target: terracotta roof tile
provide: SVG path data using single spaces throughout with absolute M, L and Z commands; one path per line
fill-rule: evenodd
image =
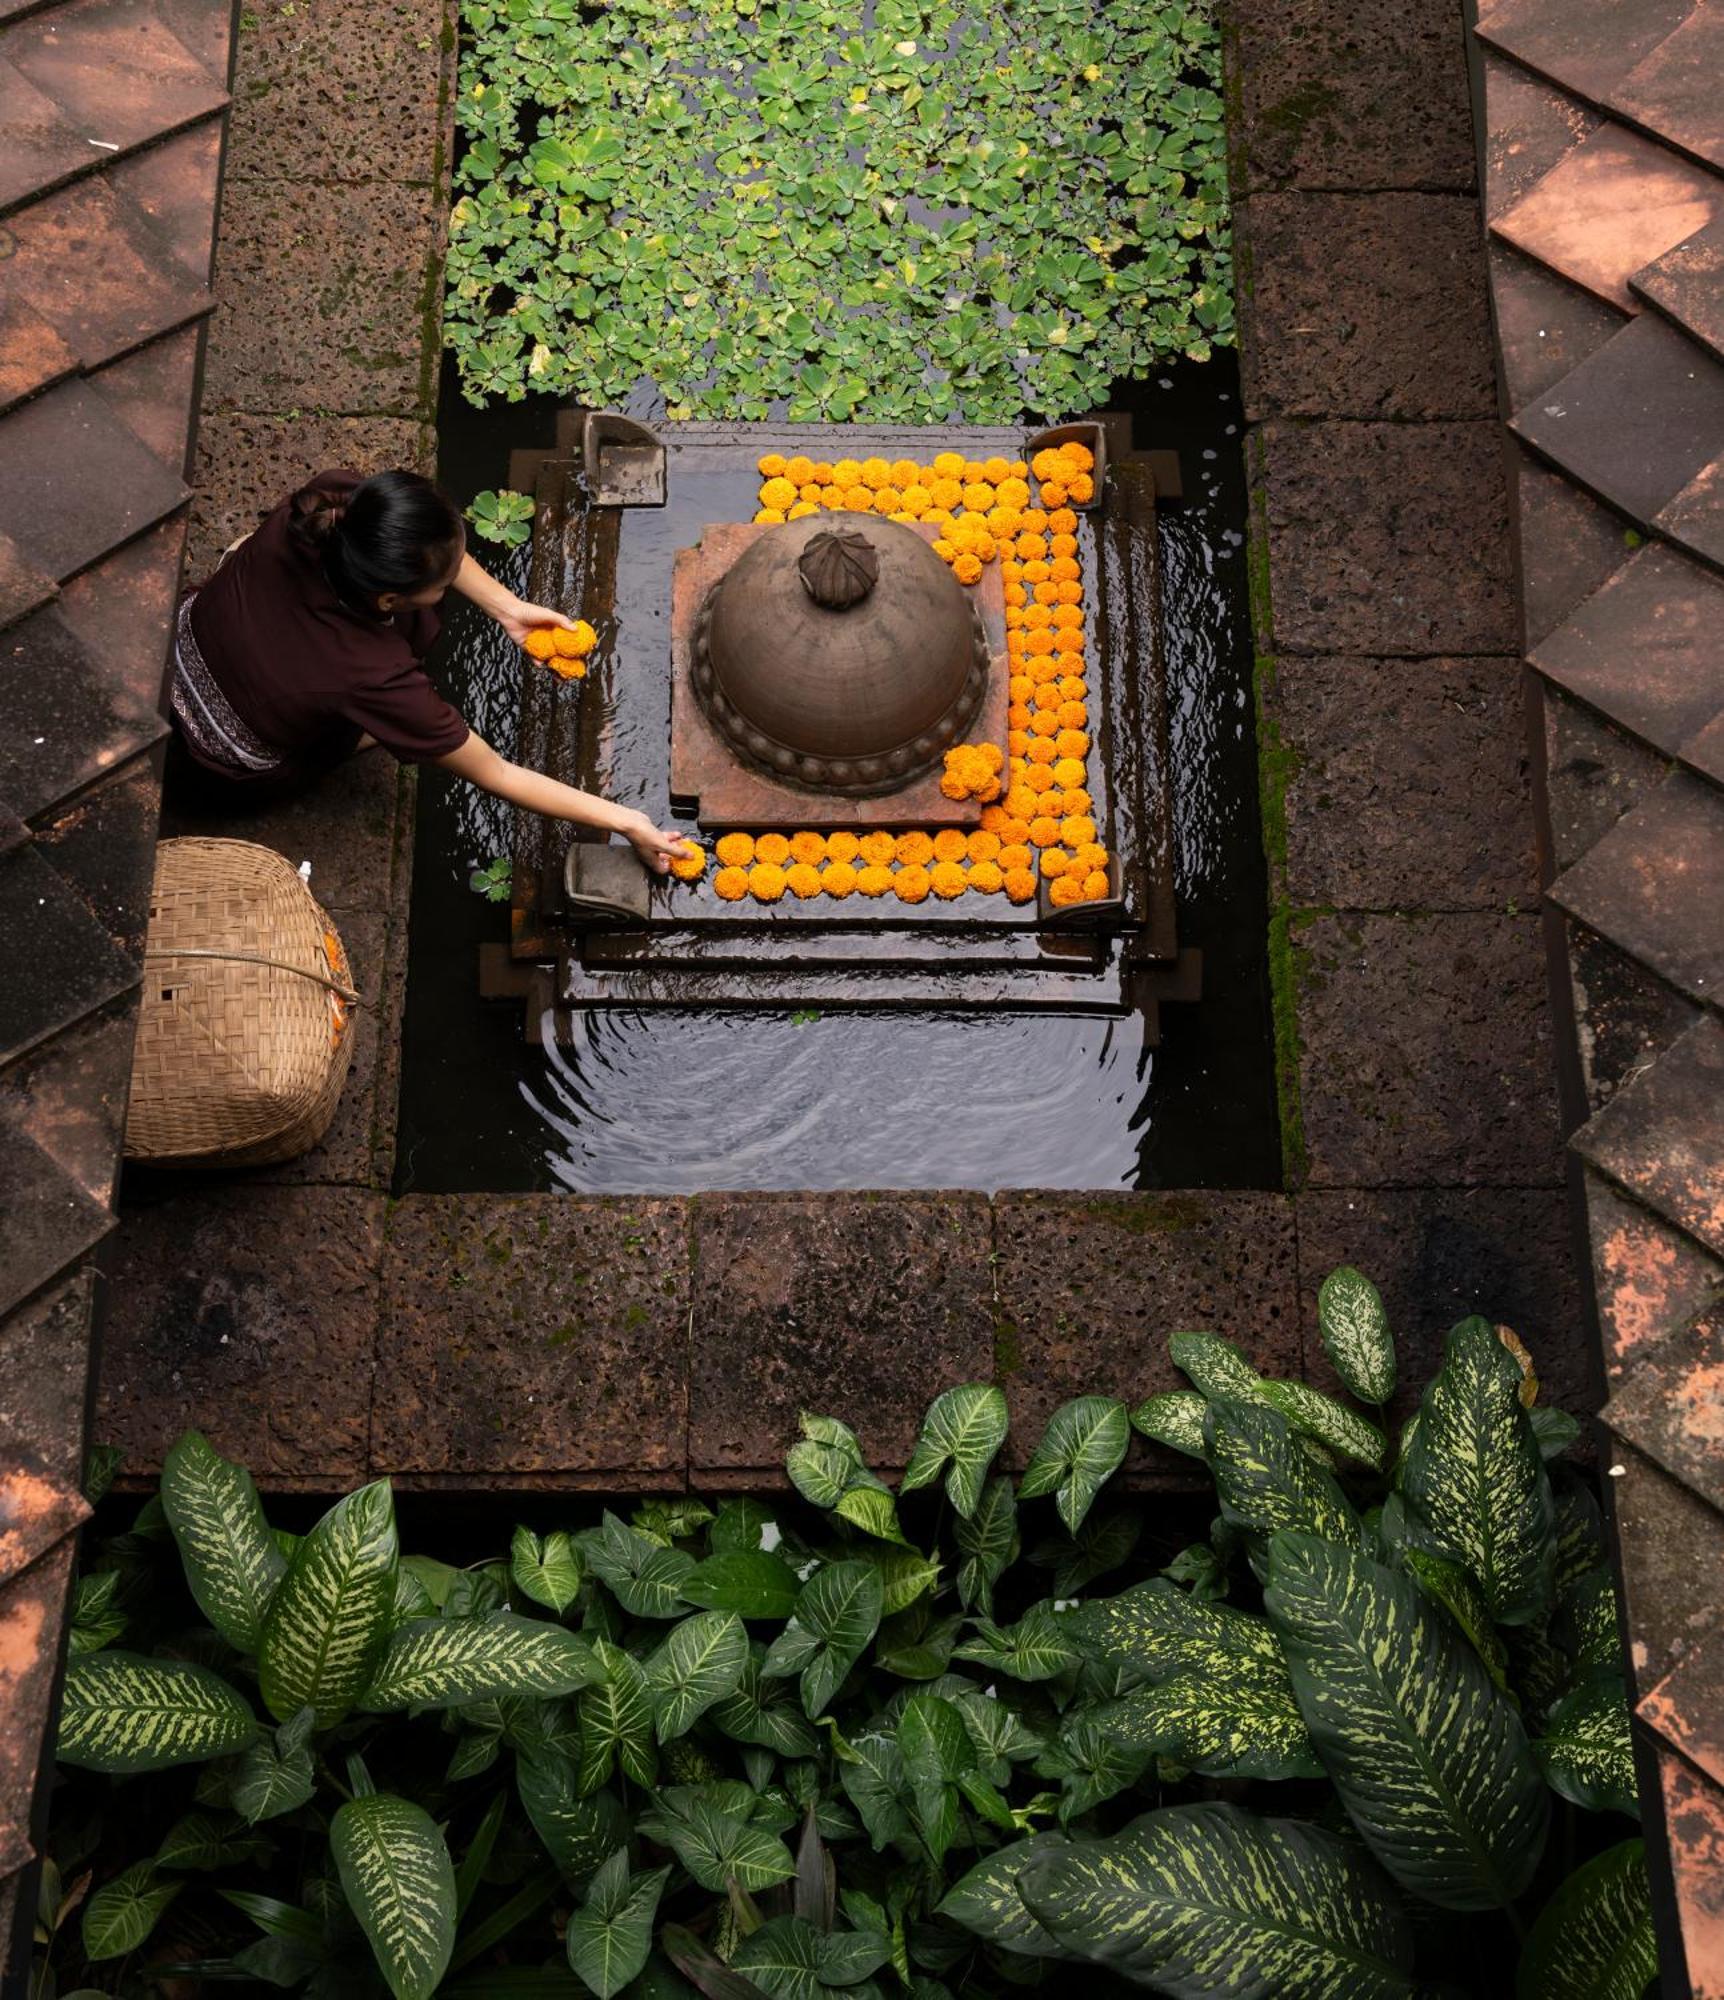
M 1685 20 L 1695 0 L 1612 0 L 1608 6 L 1597 0 L 1499 0 L 1481 8 L 1477 31 L 1480 39 L 1552 78 L 1579 97 L 1601 99 Z
M 1638 1703 L 1638 1714 L 1716 1783 L 1724 1786 L 1724 1632 L 1714 1632 L 1689 1651 L 1672 1671 Z
M 117 161 L 106 179 L 147 218 L 171 255 L 198 285 L 208 284 L 214 253 L 216 211 L 223 136 L 220 124 L 212 120 Z
M 0 1061 L 8 1060 L 129 989 L 137 981 L 137 970 L 59 875 L 32 847 L 22 848 L 0 859 L 0 935 L 14 941 L 29 940 L 29 950 L 14 957 L 0 986 Z
M 54 1164 L 49 1156 L 9 1118 L 0 1117 L 0 1312 L 7 1312 L 74 1262 L 113 1228 L 114 1218 Z
M 1713 1252 L 1724 1257 L 1724 1026 L 1708 1015 L 1576 1134 L 1572 1143 L 1593 1164 Z
M 148 0 L 72 0 L 72 4 L 47 8 L 12 24 L 0 42 L 2 53 L 89 138 L 126 151 L 221 109 L 226 99 L 225 79 L 218 78 L 166 27 Z
M 92 153 L 88 140 L 70 124 L 59 104 L 35 87 L 13 64 L 0 55 L 0 208 L 4 208 L 92 164 Z
M 8 1721 L 0 1735 L 0 1870 L 15 1870 L 31 1857 L 31 1802 L 35 1788 L 40 1748 L 52 1708 L 62 1622 L 72 1576 L 73 1544 L 68 1537 L 25 1572 L 0 1588 L 0 1712 Z
M 8 718 L 0 737 L 0 795 L 27 820 L 134 757 L 164 736 L 166 726 L 153 703 L 143 704 L 116 683 L 105 661 L 71 632 L 57 606 L 41 610 L 0 636 L 0 703 Z
M 73 1486 L 81 1478 L 85 1446 L 85 1414 L 88 1362 L 85 1350 L 95 1277 L 87 1266 L 0 1322 L 0 1461 L 27 1453 L 62 1485 Z
M 1594 1174 L 1586 1175 L 1586 1194 L 1592 1242 L 1592 1265 L 1605 1349 L 1606 1373 L 1612 1385 L 1675 1332 L 1707 1311 L 1724 1291 L 1724 1266 L 1695 1242 Z
M 14 290 L 10 288 L 0 292 L 0 412 L 77 371 L 78 357 L 45 318 Z
M 1631 289 L 1678 323 L 1715 353 L 1724 356 L 1724 222 L 1696 233 L 1632 275 Z
M 1488 248 L 1502 378 L 1511 410 L 1521 410 L 1611 340 L 1628 321 L 1620 310 L 1505 244 L 1494 240 Z
M 1652 524 L 1667 536 L 1724 569 L 1724 457 L 1718 457 L 1702 468 L 1687 485 L 1652 517 Z
M 176 513 L 71 579 L 61 589 L 58 608 L 68 627 L 104 659 L 117 684 L 145 703 L 159 703 L 165 688 L 171 621 L 187 527 L 185 513 Z
M 1724 1795 L 1676 1753 L 1664 1750 L 1659 1759 L 1665 1825 L 1682 1947 L 1687 1958 L 1690 2000 L 1724 2000 Z
M 1536 647 L 1588 597 L 1629 560 L 1633 551 L 1624 522 L 1590 495 L 1526 452 L 1517 454 L 1515 496 L 1521 555 L 1521 582 L 1525 643 Z
M 1724 15 L 1707 0 L 1700 0 L 1684 20 L 1607 93 L 1610 104 L 1631 120 L 1656 132 L 1662 139 L 1714 165 L 1724 167 L 1724 93 L 1719 90 L 1724 71 Z M 1636 8 L 1613 7 L 1612 18 L 1631 17 Z
M 1601 122 L 1600 114 L 1487 48 L 1482 63 L 1486 113 L 1486 179 L 1482 197 L 1486 218 L 1493 219 L 1520 198 Z
M 1628 1379 L 1600 1413 L 1607 1425 L 1716 1507 L 1724 1505 L 1724 1320 L 1705 1315 L 1638 1359 Z
M 58 592 L 54 580 L 34 565 L 8 536 L 0 535 L 0 632 L 42 605 L 52 602 Z
M 187 471 L 191 440 L 193 391 L 197 380 L 201 329 L 194 324 L 172 332 L 100 370 L 89 379 L 129 428 L 169 469 Z

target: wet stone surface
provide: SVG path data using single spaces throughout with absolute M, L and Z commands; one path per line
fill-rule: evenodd
M 900 1468 L 908 1457 L 922 1412 L 935 1395 L 960 1382 L 989 1379 L 993 1372 L 992 1219 L 983 1195 L 712 1195 L 695 1201 L 689 1437 L 690 1479 L 729 1469 L 758 1469 L 777 1481 L 802 1408 L 840 1415 L 857 1430 L 871 1465 Z
M 1570 977 L 1583 1078 L 1590 1106 L 1596 1110 L 1680 1037 L 1698 1019 L 1699 1009 L 1633 959 L 1581 925 L 1568 924 Z
M 1518 898 L 1527 906 L 1537 889 L 1524 736 L 1520 662 L 1512 657 L 1463 661 L 1288 657 L 1277 666 L 1272 703 L 1281 745 L 1290 755 L 1286 796 L 1288 893 L 1295 903 L 1359 909 L 1503 907 Z
M 1240 220 L 1251 309 L 1240 318 L 1245 408 L 1250 419 L 1277 414 L 1377 418 L 1484 417 L 1496 408 L 1477 203 L 1469 196 L 1390 193 L 1369 195 L 1257 194 L 1244 205 Z
M 1176 1193 L 1014 1194 L 996 1200 L 999 1294 L 995 1338 L 997 1377 L 1006 1391 L 1013 1415 L 1012 1454 L 1021 1466 L 1061 1402 L 1084 1393 L 1112 1394 L 1133 1405 L 1149 1394 L 1185 1385 L 1167 1354 L 1167 1337 L 1184 1328 L 1207 1328 L 1235 1341 L 1263 1371 L 1293 1377 L 1301 1372 L 1302 1337 L 1296 1306 L 1296 1264 L 1291 1202 L 1279 1194 Z M 1192 1467 L 1170 1452 L 1138 1442 L 1127 1465 L 1190 1480 Z
M 1406 656 L 1511 652 L 1518 643 L 1502 447 L 1496 423 L 1302 423 L 1282 420 L 1263 425 L 1256 436 L 1257 478 L 1264 485 L 1275 650 Z
M 1312 1186 L 1545 1185 L 1560 1181 L 1560 1136 L 1543 950 L 1536 916 L 1455 915 L 1321 915 L 1295 922 L 1293 936 L 1302 1042 L 1301 1095 Z
M 128 1479 L 151 1474 L 181 1430 L 196 1426 L 221 1451 L 247 1465 L 261 1482 L 280 1488 L 351 1485 L 365 1475 L 384 1198 L 349 1189 L 252 1186 L 196 1191 L 124 1214 L 113 1259 L 99 1362 L 98 1410 L 93 1436 L 122 1446 Z
M 682 1472 L 687 1424 L 688 1204 L 677 1200 L 472 1195 L 410 1197 L 392 1207 L 383 1270 L 383 1317 L 371 1441 L 372 1463 L 377 1472 L 567 1474 Z

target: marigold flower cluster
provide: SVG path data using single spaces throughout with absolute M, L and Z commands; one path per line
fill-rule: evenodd
M 985 804 L 992 803 L 1002 795 L 1001 775 L 1005 765 L 1005 757 L 997 745 L 990 743 L 957 745 L 945 753 L 940 789 L 943 796 L 956 801 L 974 798 Z
M 527 633 L 522 643 L 529 657 L 545 665 L 565 680 L 584 678 L 587 671 L 586 660 L 596 646 L 597 635 L 593 627 L 584 620 L 576 619 L 571 630 L 548 627 L 535 627 Z

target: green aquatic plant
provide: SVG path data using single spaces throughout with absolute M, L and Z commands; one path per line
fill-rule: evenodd
M 1020 0 L 979 10 L 940 0 L 702 0 L 672 11 L 651 0 L 470 0 L 462 7 L 457 159 L 443 321 L 465 395 L 477 402 L 540 389 L 594 405 L 619 404 L 650 380 L 675 416 L 982 423 L 1067 414 L 1097 405 L 1112 381 L 1180 356 L 1201 359 L 1233 337 L 1219 30 L 1212 0 Z
M 531 495 L 506 488 L 499 490 L 487 490 L 477 493 L 465 511 L 476 532 L 481 538 L 511 549 L 521 546 L 530 538 L 535 504 Z
M 841 1419 L 805 1412 L 785 1463 L 792 1493 L 707 1503 L 673 1494 L 514 1539 L 468 1568 L 402 1549 L 387 1481 L 351 1493 L 300 1536 L 272 1524 L 247 1473 L 188 1433 L 131 1528 L 86 1548 L 71 1635 L 39 1970 L 131 1997 L 175 1979 L 259 1983 L 311 1995 L 540 1995 L 886 2000 L 1140 1987 L 1193 2000 L 1406 2000 L 1438 1989 L 1635 2000 L 1656 1970 L 1642 1845 L 1611 1829 L 1635 1804 L 1613 1592 L 1596 1500 L 1560 1455 L 1575 1430 L 1542 1410 L 1524 1353 L 1478 1318 L 1451 1330 L 1441 1368 L 1394 1448 L 1372 1417 L 1305 1384 L 1274 1381 L 1214 1333 L 1180 1332 L 1170 1346 L 1189 1383 L 1138 1406 L 1091 1394 L 1055 1409 L 1017 1479 L 1001 1469 L 1009 1407 L 997 1384 L 959 1383 L 931 1404 L 895 1491 Z M 1204 1463 L 1221 1505 L 1208 1539 L 1177 1546 L 1156 1503 L 1109 1493 L 1137 1429 Z M 1351 1270 L 1323 1288 L 1320 1328 L 1335 1371 L 1381 1414 L 1397 1367 L 1378 1293 Z
M 507 902 L 512 895 L 512 859 L 506 856 L 496 858 L 474 867 L 470 872 L 468 882 L 470 890 L 492 902 Z

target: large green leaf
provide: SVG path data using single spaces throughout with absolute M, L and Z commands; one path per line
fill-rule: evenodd
M 1002 1475 L 988 1479 L 973 1514 L 954 1523 L 954 1538 L 962 1558 L 957 1575 L 959 1598 L 964 1607 L 991 1617 L 993 1587 L 1019 1553 L 1016 1494 L 1011 1479 Z
M 1205 1804 L 1166 1808 L 1139 1819 L 1113 1838 L 1044 1851 L 1028 1859 L 1019 1877 L 1020 1894 L 1042 1924 L 1067 1949 L 1178 2000 L 1404 2000 L 1413 1993 L 1411 1943 L 1390 1887 L 1357 1848 L 1302 1822 L 1257 1818 L 1229 1805 Z
M 722 1788 L 671 1787 L 656 1794 L 653 1814 L 641 1823 L 641 1830 L 668 1845 L 700 1886 L 722 1895 L 731 1881 L 752 1894 L 793 1877 L 796 1866 L 784 1842 L 768 1829 L 711 1795 Z
M 1006 1438 L 1009 1420 L 1005 1393 L 993 1384 L 969 1383 L 949 1389 L 931 1403 L 900 1485 L 903 1492 L 930 1485 L 944 1473 L 946 1495 L 960 1517 L 972 1517 L 980 1501 L 991 1462 Z
M 839 1765 L 840 1782 L 864 1825 L 876 1852 L 911 1835 L 909 1786 L 895 1735 L 875 1731 L 851 1741 Z
M 1636 1815 L 1638 1806 L 1628 1704 L 1620 1672 L 1597 1671 L 1557 1703 L 1532 1751 L 1548 1783 L 1563 1797 L 1594 1811 L 1613 1810 Z
M 593 1877 L 583 1907 L 568 1918 L 566 1944 L 570 1967 L 599 2000 L 610 2000 L 641 1972 L 651 1951 L 654 1915 L 671 1869 L 667 1867 L 630 1877 L 627 1848 L 619 1848 Z
M 1057 1742 L 1043 1749 L 1034 1766 L 1037 1776 L 1059 1779 L 1061 1787 L 1059 1816 L 1062 1827 L 1139 1781 L 1153 1753 L 1122 1740 L 1121 1735 L 1105 1727 L 1096 1718 L 1102 1706 L 1081 1711 L 1080 1718 L 1067 1724 Z
M 1358 1519 L 1334 1479 L 1301 1450 L 1297 1436 L 1282 1415 L 1267 1403 L 1224 1398 L 1212 1401 L 1205 1423 L 1206 1450 L 1224 1520 L 1262 1539 L 1281 1529 L 1297 1530 L 1355 1546 L 1362 1539 Z
M 1064 1853 L 1072 1844 L 1065 1834 L 1044 1831 L 993 1851 L 973 1867 L 947 1892 L 937 1911 L 990 1944 L 1019 1955 L 1047 1958 L 1066 1956 L 1066 1948 L 1039 1922 L 1018 1891 L 1018 1879 L 1032 1861 L 1049 1852 Z
M 693 1558 L 681 1550 L 658 1543 L 607 1511 L 603 1516 L 601 1528 L 582 1540 L 588 1567 L 612 1591 L 625 1610 L 637 1617 L 666 1619 L 676 1615 L 681 1599 L 681 1585 L 695 1567 Z
M 823 1566 L 800 1591 L 793 1621 L 769 1649 L 763 1671 L 769 1677 L 800 1673 L 800 1692 L 805 1712 L 812 1718 L 822 1714 L 878 1629 L 882 1612 L 882 1586 L 878 1572 L 866 1562 L 846 1562 Z
M 511 1544 L 510 1571 L 512 1582 L 524 1595 L 561 1616 L 578 1596 L 583 1573 L 577 1548 L 569 1533 L 557 1530 L 541 1538 L 528 1528 L 517 1526 Z
M 1188 1456 L 1202 1457 L 1204 1452 L 1203 1424 L 1208 1401 L 1197 1388 L 1157 1393 L 1147 1398 L 1131 1413 L 1132 1426 L 1146 1437 Z
M 376 1794 L 350 1800 L 338 1810 L 330 1827 L 330 1844 L 346 1899 L 370 1942 L 376 1962 L 396 2000 L 430 2000 L 449 1964 L 457 1920 L 454 1870 L 442 1832 L 421 1807 L 392 1795 Z
M 768 1921 L 742 1941 L 731 1961 L 732 1967 L 774 2000 L 821 2000 L 826 1990 L 859 1984 L 884 1962 L 891 1948 L 885 1935 L 823 1930 L 796 1916 L 781 1916 Z
M 1516 2000 L 1641 2000 L 1659 1973 L 1643 1842 L 1637 1837 L 1604 1851 L 1572 1873 L 1543 1908 L 1522 1951 L 1516 1979 Z
M 1324 1771 L 1295 1700 L 1290 1678 L 1279 1668 L 1257 1681 L 1218 1681 L 1200 1672 L 1183 1673 L 1099 1706 L 1094 1719 L 1099 1729 L 1116 1741 L 1209 1776 L 1272 1779 L 1320 1777 Z
M 1221 1683 L 1247 1683 L 1286 1672 L 1279 1643 L 1267 1620 L 1219 1602 L 1197 1598 L 1164 1578 L 1155 1578 L 1112 1598 L 1094 1600 L 1069 1614 L 1067 1629 L 1094 1656 L 1144 1679 L 1158 1680 L 1198 1671 Z
M 252 1825 L 295 1809 L 312 1798 L 316 1783 L 309 1743 L 316 1717 L 308 1706 L 267 1737 L 253 1743 L 240 1758 L 230 1790 L 233 1808 Z
M 581 1693 L 579 1708 L 580 1755 L 578 1789 L 583 1794 L 592 1793 L 609 1778 L 614 1767 L 643 1788 L 650 1788 L 657 1778 L 653 1710 L 644 1670 L 633 1657 L 602 1639 L 593 1648 L 603 1677 Z
M 1542 1852 L 1550 1806 L 1519 1717 L 1455 1627 L 1425 1599 L 1415 1582 L 1350 1549 L 1308 1534 L 1282 1531 L 1269 1543 L 1265 1603 L 1287 1658 L 1300 1711 L 1343 1805 L 1373 1853 L 1403 1887 L 1445 1908 L 1467 1910 L 1506 1906 L 1525 1890 Z
M 345 1497 L 326 1513 L 297 1547 L 265 1620 L 259 1651 L 259 1686 L 266 1708 L 280 1722 L 307 1705 L 313 1708 L 319 1730 L 339 1722 L 367 1687 L 388 1639 L 398 1551 L 392 1497 L 388 1481 L 377 1481 Z
M 589 1641 L 548 1621 L 499 1610 L 484 1617 L 417 1619 L 395 1630 L 357 1706 L 375 1713 L 414 1707 L 441 1708 L 517 1695 L 548 1697 L 568 1693 L 594 1683 L 600 1672 Z
M 66 1665 L 56 1757 L 65 1764 L 120 1776 L 211 1759 L 243 1749 L 257 1735 L 257 1720 L 240 1694 L 211 1670 L 195 1665 L 147 1658 L 122 1652 L 109 1651 L 71 1656 Z
M 1376 1470 L 1382 1469 L 1388 1453 L 1388 1439 L 1378 1427 L 1334 1399 L 1302 1382 L 1264 1379 L 1259 1392 L 1298 1432 L 1312 1438 L 1342 1458 L 1350 1459 Z
M 913 1821 L 936 1865 L 941 1863 L 957 1832 L 960 1818 L 958 1780 L 976 1767 L 976 1750 L 958 1708 L 936 1695 L 924 1694 L 907 1701 L 897 1720 L 896 1737 L 910 1798 Z
M 764 1748 L 788 1758 L 806 1758 L 816 1753 L 821 1739 L 801 1708 L 796 1697 L 781 1679 L 765 1677 L 766 1648 L 754 1644 L 735 1691 L 710 1710 L 710 1721 L 735 1741 Z
M 1507 1649 L 1494 1627 L 1477 1585 L 1464 1567 L 1416 1546 L 1404 1546 L 1397 1551 L 1398 1559 L 1430 1598 L 1444 1607 L 1473 1646 L 1495 1685 L 1506 1693 L 1509 1689 L 1509 1663 Z
M 180 1551 L 189 1589 L 210 1624 L 241 1652 L 256 1652 L 265 1616 L 288 1565 L 267 1523 L 250 1473 L 219 1455 L 198 1432 L 188 1430 L 168 1452 L 161 1471 L 160 1500 Z
M 1477 1581 L 1493 1619 L 1500 1624 L 1526 1624 L 1549 1609 L 1553 1600 L 1555 1555 L 1554 1508 L 1549 1477 L 1520 1396 L 1522 1372 L 1486 1320 L 1476 1317 L 1459 1322 L 1447 1337 L 1444 1365 L 1425 1390 L 1417 1424 L 1398 1475 L 1398 1486 L 1437 1552 L 1465 1565 Z
M 1019 1482 L 1019 1494 L 1025 1498 L 1053 1494 L 1057 1510 L 1068 1528 L 1074 1535 L 1104 1483 L 1122 1464 L 1131 1440 L 1130 1422 L 1124 1404 L 1110 1397 L 1088 1396 L 1070 1400 L 1055 1411 Z
M 81 1940 L 86 1957 L 94 1961 L 122 1957 L 137 1949 L 149 1936 L 158 1921 L 184 1885 L 180 1882 L 158 1880 L 154 1863 L 146 1859 L 129 1866 L 96 1890 L 84 1907 L 81 1920 Z
M 548 1745 L 516 1755 L 516 1783 L 523 1807 L 542 1845 L 565 1879 L 577 1885 L 587 1880 L 626 1835 L 619 1804 L 607 1791 L 583 1795 L 572 1760 Z
M 1396 1353 L 1386 1314 L 1377 1288 L 1355 1268 L 1344 1266 L 1329 1274 L 1318 1291 L 1318 1321 L 1320 1338 L 1331 1363 L 1347 1390 L 1361 1401 L 1379 1406 L 1388 1403 L 1394 1392 L 1396 1377 Z
M 991 1666 L 1019 1680 L 1029 1682 L 1049 1680 L 1077 1664 L 1081 1656 L 1069 1627 L 1069 1615 L 1056 1613 L 1050 1603 L 1033 1605 L 1015 1626 L 1004 1629 L 985 1621 L 979 1623 L 974 1638 L 955 1649 L 956 1657 Z
M 1235 1344 L 1209 1331 L 1195 1330 L 1174 1333 L 1169 1340 L 1169 1356 L 1206 1399 L 1227 1398 L 1249 1401 L 1258 1395 L 1262 1379 Z
M 645 1670 L 649 1694 L 655 1710 L 658 1741 L 662 1744 L 687 1734 L 697 1720 L 717 1702 L 735 1691 L 748 1661 L 749 1645 L 742 1619 L 732 1612 L 702 1612 L 679 1622 L 647 1662 Z
M 268 1856 L 268 1842 L 230 1814 L 195 1810 L 182 1816 L 165 1834 L 154 1858 L 157 1868 L 188 1872 L 212 1872 Z
M 714 1554 L 698 1564 L 682 1583 L 682 1595 L 687 1602 L 714 1611 L 731 1612 L 748 1619 L 782 1619 L 791 1616 L 800 1584 L 796 1574 L 779 1555 L 757 1550 Z

